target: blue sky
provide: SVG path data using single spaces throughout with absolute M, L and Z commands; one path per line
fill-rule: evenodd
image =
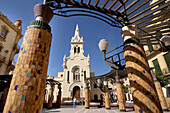
M 66 18 L 57 16 L 54 16 L 49 25 L 51 26 L 52 30 L 52 44 L 51 48 L 49 64 L 48 69 L 48 73 L 46 74 L 53 76 L 57 76 L 57 73 L 63 71 L 62 65 L 63 61 L 63 57 L 65 53 L 68 57 L 69 55 L 71 38 L 74 36 L 74 32 L 77 24 L 79 25 L 80 35 L 83 36 L 84 40 L 84 47 L 85 51 L 84 55 L 86 56 L 89 54 L 91 58 L 91 66 L 90 71 L 96 73 L 96 76 L 104 74 L 109 72 L 111 69 L 104 61 L 103 55 L 100 51 L 98 47 L 98 44 L 100 40 L 104 38 L 108 40 L 109 44 L 109 50 L 119 46 L 123 43 L 123 39 L 122 39 L 120 34 L 122 29 L 113 27 L 107 24 L 102 21 L 89 17 L 81 17 L 79 16 Z M 33 19 L 34 21 L 34 15 L 33 8 L 36 4 L 41 3 L 43 3 L 43 0 L 1 0 L 0 9 L 1 12 L 5 15 L 14 23 L 15 23 L 16 19 L 20 19 L 23 21 L 22 26 L 22 34 L 24 35 L 26 29 L 29 24 Z M 21 46 L 23 38 L 19 41 L 19 44 L 17 44 Z M 15 55 L 15 62 L 17 59 L 18 55 Z

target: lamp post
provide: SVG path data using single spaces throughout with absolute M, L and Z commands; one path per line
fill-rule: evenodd
M 117 65 L 115 61 L 115 64 L 114 61 L 110 62 L 109 58 L 106 58 L 106 54 L 107 54 L 106 52 L 108 49 L 109 44 L 107 40 L 106 39 L 102 39 L 101 41 L 100 39 L 99 46 L 100 51 L 102 51 L 104 55 L 104 59 L 108 66 L 109 65 L 111 68 L 116 69 L 116 78 L 115 76 L 116 82 L 117 94 L 119 106 L 119 110 L 123 112 L 126 111 L 125 105 L 125 101 L 123 97 L 124 95 L 123 88 L 122 90 L 122 85 L 120 83 L 118 75 L 118 70 L 124 69 L 125 67 L 121 65 L 121 61 L 119 53 L 117 54 L 118 58 L 118 63 Z M 114 56 L 113 54 L 112 58 L 113 60 L 113 56 Z

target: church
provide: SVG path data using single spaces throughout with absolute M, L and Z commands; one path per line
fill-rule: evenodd
M 85 78 L 89 78 L 90 77 L 95 76 L 95 74 L 94 72 L 90 72 L 90 65 L 91 67 L 90 60 L 90 56 L 88 53 L 88 57 L 84 56 L 84 44 L 83 37 L 80 37 L 80 33 L 78 25 L 76 25 L 76 29 L 75 31 L 74 38 L 73 36 L 70 43 L 71 47 L 70 52 L 70 56 L 66 57 L 68 56 L 64 55 L 63 60 L 63 72 L 58 72 L 58 77 L 54 77 L 50 76 L 46 79 L 50 78 L 61 83 L 61 100 L 62 102 L 67 101 L 71 101 L 75 97 L 77 101 L 83 101 L 85 96 L 84 94 L 85 82 Z M 99 88 L 95 87 L 97 85 L 91 84 L 90 85 L 90 91 L 91 89 L 90 96 L 90 100 L 98 100 L 98 97 L 101 97 L 101 92 Z M 57 100 L 57 95 L 58 89 L 56 85 L 55 85 L 53 89 L 54 89 L 53 94 L 53 102 L 56 102 Z M 46 90 L 46 94 L 45 99 L 47 103 L 48 97 L 49 99 L 48 95 L 50 87 L 50 85 L 47 85 Z M 100 101 L 100 98 L 99 99 Z

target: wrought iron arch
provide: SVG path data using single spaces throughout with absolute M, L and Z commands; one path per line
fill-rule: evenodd
M 142 42 L 147 42 L 144 38 L 149 38 L 154 41 L 155 39 L 154 44 L 158 44 L 157 40 L 158 36 L 157 35 L 157 31 L 161 31 L 161 33 L 165 35 L 169 33 L 170 22 L 168 21 L 170 18 L 169 9 L 170 5 L 170 1 L 166 0 L 160 0 L 150 4 L 151 0 L 44 0 L 44 4 L 45 4 L 49 6 L 53 9 L 55 15 L 66 17 L 81 16 L 86 16 L 95 18 L 101 20 L 105 22 L 113 27 L 117 27 L 120 28 L 126 25 L 132 24 L 136 25 L 139 30 L 138 32 L 139 36 L 139 39 L 142 39 Z M 158 6 L 160 7 L 156 8 L 154 8 Z M 167 15 L 168 16 L 163 16 L 163 15 Z M 159 24 L 154 24 L 154 23 L 158 23 Z

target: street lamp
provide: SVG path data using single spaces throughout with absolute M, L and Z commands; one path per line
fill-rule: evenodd
M 126 69 L 125 68 L 125 64 L 124 59 L 122 59 L 120 58 L 120 54 L 124 53 L 123 52 L 123 51 L 120 52 L 108 57 L 106 57 L 106 54 L 107 54 L 113 51 L 118 49 L 124 45 L 122 45 L 106 53 L 107 49 L 108 50 L 109 43 L 108 42 L 106 39 L 101 39 L 98 45 L 101 52 L 103 52 L 104 56 L 104 59 L 107 64 L 108 65 L 112 68 L 118 70 Z
M 166 49 L 168 51 L 170 51 L 170 35 L 165 35 L 161 37 L 160 40 L 162 47 Z
M 98 45 L 101 52 L 103 52 L 105 54 L 108 49 L 109 44 L 107 40 L 105 39 L 101 39 Z
M 139 44 L 146 45 L 160 45 L 161 49 L 160 47 L 159 51 L 164 52 L 170 52 L 170 35 L 163 35 L 162 38 L 160 33 L 159 35 L 159 31 L 157 37 L 157 38 L 152 37 L 154 36 L 147 38 L 142 38 L 138 40 L 140 40 Z

